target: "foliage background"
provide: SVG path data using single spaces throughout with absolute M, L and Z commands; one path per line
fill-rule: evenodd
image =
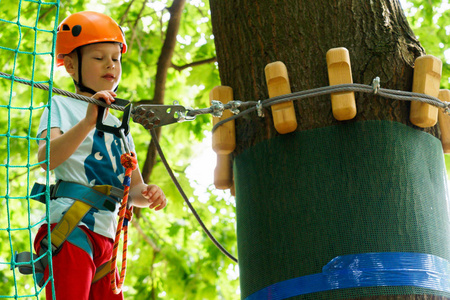
M 130 0 L 126 1 L 80 0 L 62 1 L 59 10 L 59 20 L 55 19 L 58 12 L 56 6 L 32 1 L 0 0 L 0 71 L 24 78 L 33 78 L 37 81 L 47 81 L 53 74 L 55 87 L 70 91 L 74 90 L 70 79 L 61 69 L 52 69 L 51 54 L 36 55 L 32 53 L 47 53 L 51 51 L 53 34 L 34 29 L 55 30 L 54 26 L 71 13 L 84 10 L 96 10 L 110 15 L 122 25 L 126 33 L 129 50 L 123 58 L 123 77 L 118 96 L 132 101 L 151 103 L 158 87 L 156 80 L 158 59 L 164 54 L 162 50 L 171 16 L 170 9 L 175 1 Z M 144 209 L 132 223 L 128 270 L 125 289 L 127 299 L 237 299 L 239 294 L 238 267 L 218 250 L 206 237 L 190 213 L 158 158 L 149 181 L 162 187 L 170 202 L 165 210 L 157 213 Z M 0 298 L 36 294 L 36 288 L 31 278 L 9 271 L 9 263 L 13 252 L 29 249 L 40 218 L 45 212 L 42 204 L 26 201 L 30 186 L 36 181 L 45 181 L 46 173 L 38 167 L 36 157 L 37 145 L 34 139 L 42 110 L 40 106 L 47 102 L 49 94 L 0 78 L 0 109 L 3 116 L 0 123 L 0 223 Z M 169 162 L 193 204 L 204 221 L 216 237 L 233 255 L 237 256 L 235 229 L 234 199 L 228 191 L 216 191 L 213 186 L 214 155 L 210 149 L 210 136 L 211 122 L 209 116 L 199 116 L 196 120 L 162 128 L 161 145 Z M 220 84 L 210 19 L 209 2 L 201 0 L 187 0 L 184 6 L 174 52 L 167 74 L 164 102 L 169 105 L 175 100 L 186 106 L 201 108 L 209 106 L 208 94 L 212 87 Z M 449 38 L 450 34 L 450 12 L 447 0 L 413 0 L 401 1 L 411 26 L 428 53 L 441 58 L 444 63 L 442 88 L 449 88 L 450 62 Z M 130 123 L 142 169 L 150 141 L 149 133 L 139 125 Z M 18 49 L 24 53 L 16 53 L 9 49 Z

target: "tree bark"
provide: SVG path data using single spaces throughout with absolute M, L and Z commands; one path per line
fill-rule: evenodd
M 381 80 L 381 87 L 406 91 L 412 90 L 413 67 L 415 59 L 426 53 L 409 27 L 398 0 L 367 1 L 363 0 L 328 0 L 318 1 L 298 0 L 294 1 L 288 0 L 259 1 L 249 0 L 231 1 L 210 0 L 213 29 L 220 75 L 222 84 L 233 88 L 234 98 L 243 101 L 255 101 L 269 98 L 265 78 L 264 69 L 267 64 L 276 61 L 281 61 L 287 66 L 292 92 L 328 86 L 326 54 L 330 48 L 343 47 L 349 49 L 354 83 L 370 84 L 377 75 Z M 294 101 L 298 123 L 297 132 L 304 132 L 336 125 L 347 125 L 362 121 L 377 120 L 395 121 L 428 133 L 439 138 L 440 132 L 436 126 L 422 130 L 409 122 L 409 103 L 382 98 L 374 95 L 355 93 L 357 105 L 357 116 L 352 121 L 338 122 L 332 115 L 330 95 Z M 266 110 L 264 118 L 257 117 L 256 113 L 236 120 L 236 149 L 233 154 L 235 158 L 263 142 L 279 136 L 273 125 L 270 110 Z M 430 295 L 408 295 L 361 297 L 356 299 L 448 299 L 444 297 Z M 240 198 L 239 187 L 250 189 L 245 178 L 236 178 L 236 191 L 239 236 L 239 206 Z M 276 205 L 289 207 L 289 201 L 306 201 L 300 197 L 295 199 L 279 199 L 275 197 Z M 267 264 L 277 268 L 277 264 L 268 254 L 266 258 Z M 289 185 L 274 178 L 277 187 Z M 318 217 L 311 213 L 299 217 L 310 219 Z M 270 205 L 253 214 L 273 210 Z M 259 208 L 261 199 L 254 199 L 252 205 Z M 269 217 L 265 222 L 271 226 L 273 220 Z M 267 173 L 275 166 L 267 165 Z M 258 249 L 253 249 L 257 253 L 265 251 Z M 242 273 L 241 254 L 239 258 Z M 273 177 L 274 172 L 265 176 Z M 241 291 L 243 286 L 241 275 Z M 291 299 L 304 299 L 296 297 Z
M 285 0 L 269 1 L 224 1 L 210 0 L 217 57 L 222 84 L 233 87 L 235 99 L 248 100 L 267 99 L 268 95 L 264 74 L 264 66 L 274 61 L 283 61 L 287 67 L 293 92 L 311 89 L 329 85 L 325 58 L 327 50 L 337 47 L 346 47 L 350 53 L 354 83 L 371 84 L 375 77 L 380 77 L 382 87 L 407 91 L 411 91 L 413 66 L 415 58 L 424 54 L 424 50 L 418 42 L 408 24 L 398 1 L 394 0 L 374 1 L 333 1 L 291 1 Z M 393 120 L 412 126 L 409 120 L 409 103 L 396 101 L 368 95 L 356 94 L 358 114 L 353 121 L 368 120 Z M 329 95 L 295 102 L 299 131 L 339 124 L 332 115 Z M 254 116 L 250 119 L 237 119 L 237 153 L 260 141 L 277 135 L 270 118 L 262 119 Z M 437 128 L 429 128 L 424 130 L 437 136 Z

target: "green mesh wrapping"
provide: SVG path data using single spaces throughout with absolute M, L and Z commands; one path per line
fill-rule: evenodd
M 365 121 L 283 135 L 256 145 L 237 156 L 234 161 L 234 172 L 236 187 L 238 248 L 242 299 L 265 287 L 278 282 L 310 274 L 320 273 L 323 266 L 336 256 L 350 254 L 374 252 L 413 252 L 431 254 L 450 260 L 450 232 L 449 203 L 447 197 L 447 180 L 441 143 L 437 138 L 399 123 L 386 121 Z M 447 293 L 413 287 L 375 287 L 346 289 L 293 297 L 289 299 L 351 299 L 365 296 L 426 294 L 450 297 Z

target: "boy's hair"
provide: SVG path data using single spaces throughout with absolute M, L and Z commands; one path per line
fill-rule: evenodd
M 57 29 L 56 52 L 56 65 L 61 67 L 64 63 L 64 55 L 69 54 L 78 48 L 86 45 L 104 42 L 116 42 L 121 44 L 122 48 L 121 53 L 125 53 L 127 50 L 127 46 L 124 34 L 121 28 L 113 19 L 106 15 L 100 13 L 89 11 L 80 12 L 72 14 L 61 22 Z

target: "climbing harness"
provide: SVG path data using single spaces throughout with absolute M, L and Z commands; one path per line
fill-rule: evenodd
M 38 254 L 33 254 L 29 252 L 16 253 L 14 258 L 15 264 L 18 268 L 20 273 L 25 274 L 33 274 L 33 267 L 32 262 L 34 262 L 34 267 L 37 277 L 38 285 L 41 286 L 45 283 L 43 273 L 48 264 L 47 257 L 44 253 L 50 248 L 53 255 L 57 255 L 66 240 L 84 250 L 92 257 L 93 253 L 92 246 L 89 239 L 84 232 L 78 226 L 79 223 L 89 211 L 93 208 L 100 210 L 115 211 L 116 205 L 120 203 L 123 191 L 115 187 L 107 185 L 102 185 L 90 187 L 78 183 L 63 181 L 59 181 L 54 185 L 50 185 L 50 200 L 54 199 L 64 197 L 76 200 L 70 207 L 51 232 L 50 243 L 47 237 L 41 240 L 41 248 Z M 36 183 L 31 192 L 31 197 L 36 200 L 45 204 L 45 185 Z M 102 277 L 100 273 L 100 267 L 94 277 L 94 281 L 98 280 Z

